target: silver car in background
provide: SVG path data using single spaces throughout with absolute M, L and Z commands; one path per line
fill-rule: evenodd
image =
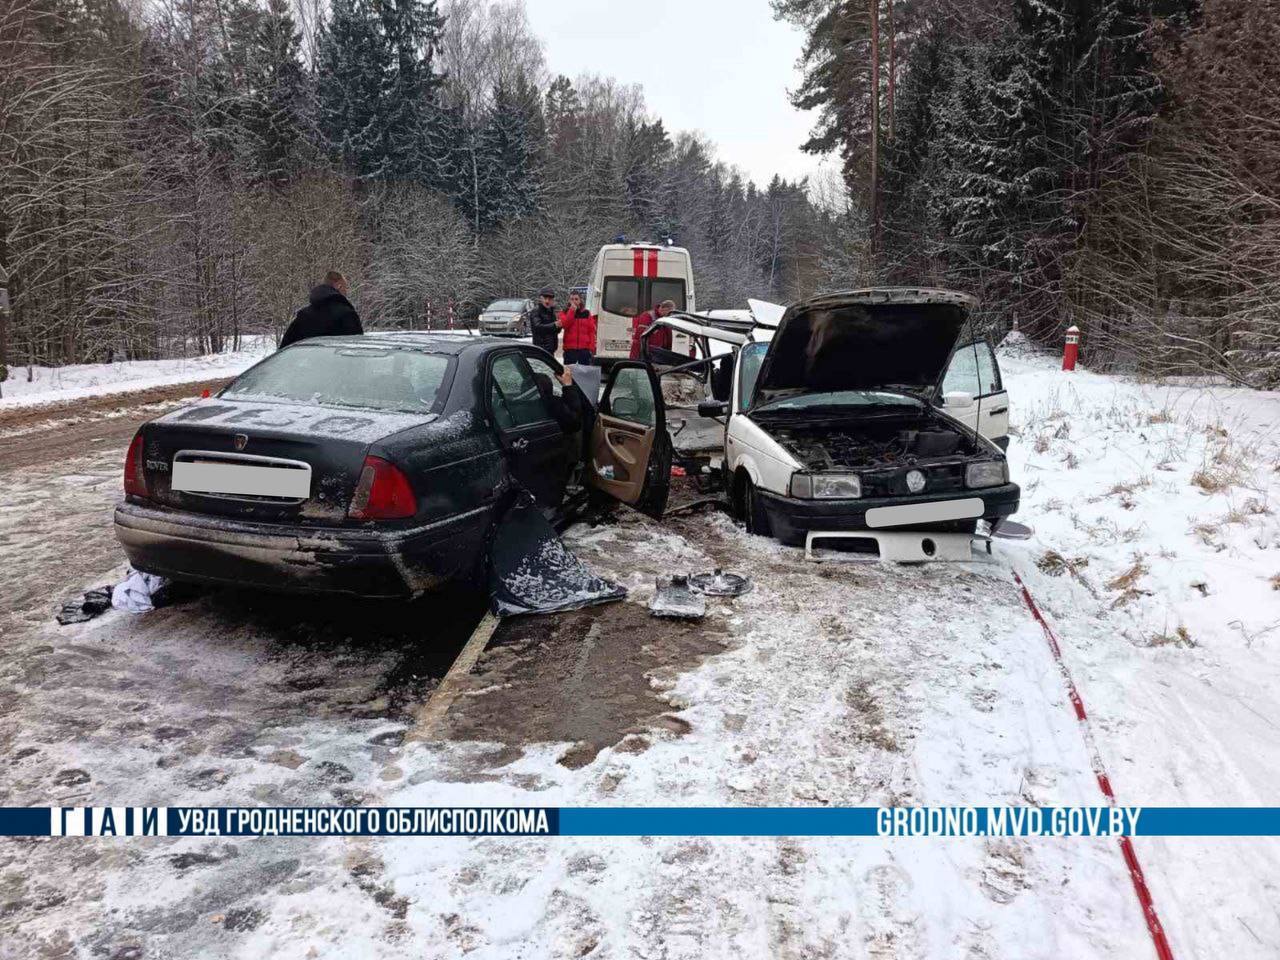
M 530 315 L 534 308 L 534 302 L 530 299 L 511 298 L 495 300 L 480 313 L 478 320 L 479 332 L 483 335 L 492 335 L 525 337 L 531 335 L 530 322 Z

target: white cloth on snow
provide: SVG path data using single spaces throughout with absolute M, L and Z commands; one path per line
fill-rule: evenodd
M 136 613 L 148 612 L 154 609 L 152 596 L 167 584 L 165 577 L 140 572 L 130 568 L 125 580 L 113 587 L 111 600 L 113 608 Z

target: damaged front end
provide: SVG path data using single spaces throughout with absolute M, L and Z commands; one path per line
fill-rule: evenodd
M 782 542 L 812 550 L 817 539 L 825 546 L 897 560 L 964 559 L 978 531 L 1017 511 L 1019 487 L 1009 482 L 1007 462 L 1000 448 L 925 407 L 914 413 L 813 418 L 758 417 L 772 438 L 801 465 L 792 475 L 785 496 L 761 490 L 759 503 L 774 536 Z
M 886 497 L 949 494 L 999 485 L 1009 480 L 1004 454 L 987 442 L 957 426 L 946 425 L 923 412 L 917 415 L 860 420 L 804 422 L 782 421 L 772 428 L 772 435 L 803 467 L 792 477 L 790 495 L 805 498 Z
M 967 558 L 973 542 L 1018 509 L 1019 489 L 1010 479 L 1003 449 L 938 407 L 941 382 L 974 301 L 943 290 L 868 290 L 822 298 L 792 307 L 786 313 L 764 359 L 746 415 L 793 466 L 784 489 L 758 489 L 753 506 L 775 538 L 813 553 L 816 544 L 902 561 Z

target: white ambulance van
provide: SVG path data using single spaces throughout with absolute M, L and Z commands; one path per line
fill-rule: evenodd
M 651 243 L 616 243 L 602 246 L 594 262 L 587 297 L 587 308 L 598 317 L 597 356 L 605 361 L 626 359 L 630 354 L 633 317 L 666 300 L 673 300 L 677 310 L 695 311 L 696 307 L 695 286 L 690 254 L 685 248 Z M 673 350 L 686 353 L 690 345 L 687 335 L 675 331 L 673 338 Z

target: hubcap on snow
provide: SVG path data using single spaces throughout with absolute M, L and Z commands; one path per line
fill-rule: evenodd
M 752 585 L 750 578 L 737 574 L 723 572 L 720 568 L 716 568 L 713 572 L 696 574 L 688 577 L 688 586 L 695 591 L 712 596 L 737 596 L 749 591 Z

